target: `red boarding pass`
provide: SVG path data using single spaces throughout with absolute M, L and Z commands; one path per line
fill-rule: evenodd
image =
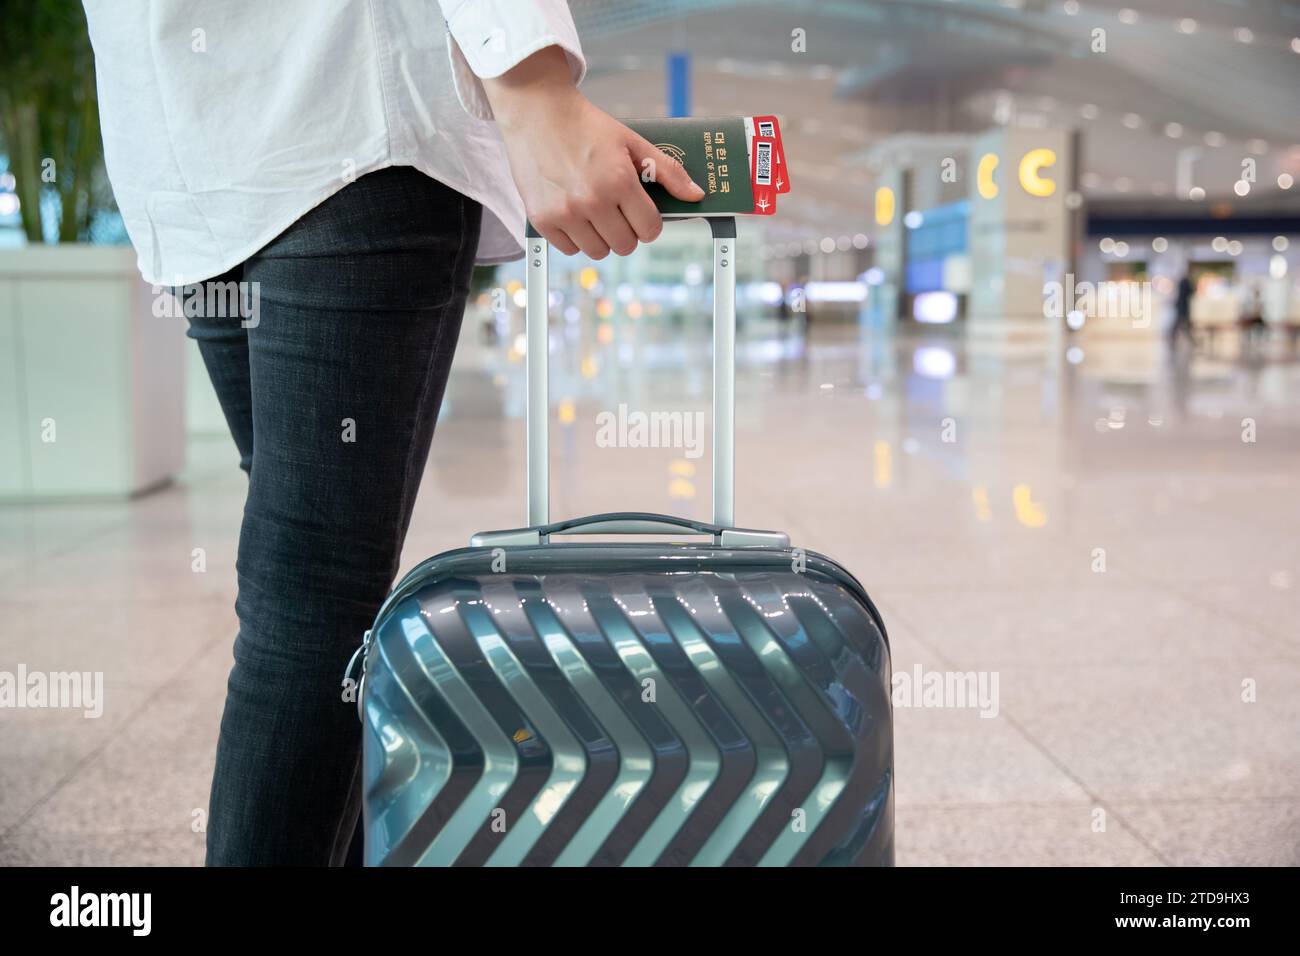
M 774 115 L 753 116 L 754 127 L 758 136 L 774 138 L 775 144 L 775 158 L 776 174 L 774 185 L 777 193 L 785 193 L 790 191 L 790 186 L 788 170 L 779 123 Z

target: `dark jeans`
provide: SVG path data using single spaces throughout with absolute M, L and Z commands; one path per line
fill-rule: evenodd
M 245 300 L 259 307 L 248 319 L 199 316 L 189 320 L 249 477 L 237 562 L 239 627 L 218 744 L 207 829 L 207 865 L 322 865 L 344 861 L 357 822 L 360 727 L 355 702 L 344 702 L 341 683 L 345 667 L 393 582 L 458 336 L 480 225 L 480 205 L 407 166 L 367 174 L 319 205 L 237 269 L 211 282 L 247 282 Z

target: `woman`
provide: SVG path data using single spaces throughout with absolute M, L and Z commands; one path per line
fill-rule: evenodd
M 107 167 L 143 276 L 158 287 L 234 281 L 255 309 L 194 316 L 190 324 L 250 478 L 237 559 L 239 628 L 218 745 L 207 829 L 208 865 L 323 864 L 344 860 L 358 814 L 359 723 L 338 692 L 343 667 L 392 584 L 460 327 L 472 265 L 519 258 L 525 215 L 564 254 L 625 255 L 660 232 L 661 220 L 637 176 L 643 159 L 657 160 L 658 180 L 677 197 L 697 201 L 704 193 L 649 143 L 592 105 L 576 88 L 586 68 L 573 24 L 563 0 L 440 0 L 441 16 L 429 0 L 138 0 L 84 0 L 95 52 Z

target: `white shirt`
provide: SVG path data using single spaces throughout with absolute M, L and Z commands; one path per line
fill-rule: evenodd
M 152 284 L 189 284 L 223 273 L 251 256 L 311 208 L 368 171 L 408 164 L 484 205 L 484 216 L 477 261 L 486 264 L 520 257 L 525 215 L 479 78 L 497 77 L 535 51 L 554 44 L 564 48 L 576 83 L 587 69 L 565 0 L 351 0 L 84 0 L 95 57 L 107 171 L 143 276 Z

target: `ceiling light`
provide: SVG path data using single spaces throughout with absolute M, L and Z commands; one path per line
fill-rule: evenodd
M 1138 129 L 1141 125 L 1141 117 L 1134 113 L 1126 113 L 1123 118 L 1122 121 L 1125 126 L 1130 129 Z
M 1197 21 L 1192 18 L 1184 18 L 1178 21 L 1177 27 L 1178 31 L 1185 34 L 1191 34 L 1196 32 L 1197 28 Z
M 1234 30 L 1234 36 L 1237 41 L 1244 44 L 1248 44 L 1254 41 L 1254 36 L 1253 31 L 1245 27 L 1239 27 Z
M 1289 173 L 1284 172 L 1278 176 L 1277 181 L 1278 187 L 1285 190 L 1291 188 L 1294 183 L 1294 177 Z
M 1224 145 L 1225 139 L 1223 134 L 1215 131 L 1205 132 L 1204 139 L 1205 143 L 1212 147 L 1220 147 Z

